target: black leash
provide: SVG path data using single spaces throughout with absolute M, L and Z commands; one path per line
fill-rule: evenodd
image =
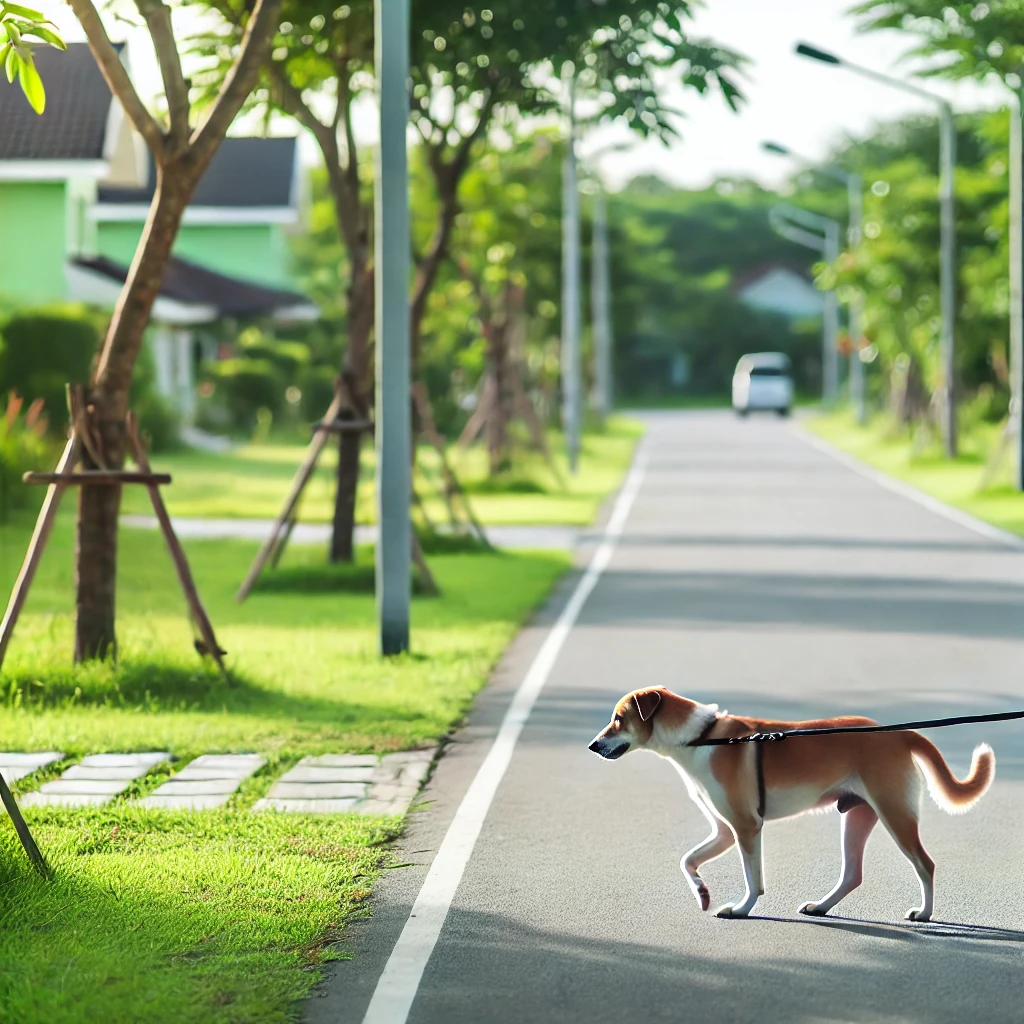
M 845 733 L 878 733 L 948 727 L 957 725 L 1007 721 L 1024 719 L 1024 710 L 1020 711 L 963 716 L 886 725 L 854 725 L 796 729 L 758 733 L 730 737 L 708 738 L 706 734 L 710 729 L 689 744 L 690 746 L 727 745 L 752 742 L 760 743 L 782 741 L 792 737 L 812 736 Z
M 717 717 L 711 720 L 702 732 L 689 746 L 710 746 L 755 743 L 755 769 L 758 786 L 758 816 L 763 819 L 766 801 L 763 764 L 764 743 L 777 742 L 793 737 L 813 736 L 846 733 L 879 733 L 948 727 L 957 725 L 1007 721 L 1024 719 L 1024 710 L 1020 711 L 963 716 L 886 725 L 854 725 L 796 729 L 756 733 L 741 736 L 709 738 L 710 733 L 719 720 Z

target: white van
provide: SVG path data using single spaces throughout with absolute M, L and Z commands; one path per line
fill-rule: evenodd
M 783 353 L 768 352 L 743 355 L 737 364 L 732 383 L 732 403 L 734 410 L 743 417 L 749 412 L 758 410 L 773 411 L 782 416 L 789 415 L 794 395 L 790 358 Z

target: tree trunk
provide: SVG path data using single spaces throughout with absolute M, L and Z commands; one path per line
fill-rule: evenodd
M 510 406 L 512 398 L 507 333 L 507 321 L 491 322 L 486 329 L 488 345 L 487 351 L 494 396 L 487 423 L 487 443 L 489 455 L 489 471 L 493 478 L 509 467 L 508 426 L 510 419 Z
M 90 426 L 100 443 L 100 452 L 108 469 L 123 468 L 126 446 L 125 420 L 133 370 L 179 225 L 197 176 L 194 167 L 181 163 L 173 166 L 171 174 L 158 166 L 155 194 L 143 235 L 109 326 L 88 398 Z M 115 486 L 80 487 L 75 558 L 76 620 L 75 661 L 116 655 L 115 613 L 118 517 L 122 488 Z M 86 468 L 99 468 L 87 453 L 82 457 Z
M 349 394 L 348 419 L 369 419 L 371 414 L 372 380 L 369 373 L 370 361 L 370 343 L 374 314 L 374 277 L 366 262 L 362 262 L 358 269 L 354 270 L 348 296 L 349 322 L 349 341 L 343 362 L 342 379 Z M 362 445 L 362 434 L 340 434 L 339 441 L 334 513 L 329 557 L 331 562 L 352 562 L 354 555 L 354 534 Z

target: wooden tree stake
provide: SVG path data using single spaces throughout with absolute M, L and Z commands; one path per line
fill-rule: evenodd
M 0 664 L 1 668 L 16 623 L 22 609 L 51 531 L 66 484 L 57 481 L 50 483 L 37 519 L 33 534 L 20 571 L 11 594 L 5 615 L 0 626 Z M 67 442 L 57 468 L 57 479 L 71 476 L 80 451 L 80 442 L 73 431 Z
M 45 859 L 38 848 L 14 796 L 1 772 L 0 774 L 0 798 L 10 817 L 24 849 L 30 861 L 45 879 L 51 877 L 51 871 Z
M 231 680 L 223 659 L 226 652 L 220 648 L 215 636 L 212 625 L 200 600 L 186 556 L 176 535 L 157 483 L 149 482 L 146 486 L 157 518 L 164 536 L 192 617 L 200 634 L 203 647 L 196 646 L 201 654 L 207 654 L 214 659 L 226 681 L 231 685 Z M 153 477 L 145 448 L 141 441 L 133 414 L 129 413 L 126 421 L 127 431 L 136 462 L 143 474 Z

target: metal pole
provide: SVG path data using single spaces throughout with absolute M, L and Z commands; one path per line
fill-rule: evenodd
M 411 443 L 411 386 L 409 294 L 410 248 L 406 135 L 409 106 L 409 0 L 375 0 L 375 64 L 380 97 L 380 138 L 375 171 L 375 303 L 376 417 L 375 430 L 378 539 L 376 549 L 376 593 L 382 655 L 393 655 L 409 650 L 411 570 L 410 489 Z
M 826 407 L 834 406 L 838 393 L 839 365 L 837 347 L 839 320 L 838 298 L 835 288 L 826 292 L 823 311 L 823 396 Z M 839 224 L 830 220 L 825 229 L 825 261 L 833 265 L 839 256 Z
M 954 176 L 956 157 L 956 133 L 952 107 L 943 101 L 940 105 L 940 194 L 941 262 L 940 285 L 942 328 L 940 343 L 942 370 L 942 432 L 947 456 L 954 457 L 957 452 L 957 427 L 955 381 L 955 243 Z
M 610 278 L 606 198 L 600 190 L 593 198 L 592 285 L 591 289 L 593 334 L 595 351 L 596 409 L 602 424 L 612 409 L 612 379 L 610 303 Z
M 858 290 L 851 300 L 849 307 L 849 334 L 854 345 L 850 354 L 850 389 L 858 423 L 863 424 L 866 420 L 865 367 L 856 345 L 863 333 L 863 298 Z M 851 173 L 846 176 L 848 195 L 849 221 L 847 235 L 847 244 L 851 253 L 856 252 L 860 244 L 862 236 L 862 209 L 863 183 L 860 174 Z
M 1014 444 L 1014 483 L 1017 491 L 1024 491 L 1024 404 L 1024 288 L 1024 190 L 1024 148 L 1022 124 L 1024 113 L 1024 99 L 1015 91 L 1010 110 L 1009 194 L 1009 223 L 1010 263 L 1009 297 L 1010 309 L 1010 342 L 1009 365 L 1011 398 L 1009 432 Z
M 571 75 L 567 75 L 568 97 L 568 137 L 563 172 L 563 260 L 561 366 L 562 372 L 563 425 L 566 438 L 570 474 L 576 474 L 580 445 L 580 367 L 579 344 L 580 316 L 580 249 L 579 200 L 575 146 L 575 70 L 568 61 L 565 68 L 572 68 Z

